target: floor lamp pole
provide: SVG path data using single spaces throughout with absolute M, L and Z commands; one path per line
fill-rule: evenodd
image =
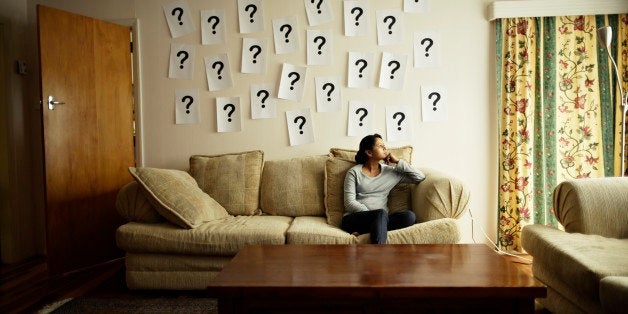
M 599 42 L 606 47 L 606 52 L 612 63 L 615 72 L 617 83 L 619 87 L 620 92 L 622 119 L 621 151 L 621 177 L 625 176 L 626 170 L 625 164 L 626 156 L 625 144 L 626 132 L 626 115 L 628 111 L 628 94 L 625 98 L 619 74 L 618 68 L 611 54 L 610 49 L 612 38 L 612 29 L 610 26 L 600 27 L 597 31 L 598 37 Z

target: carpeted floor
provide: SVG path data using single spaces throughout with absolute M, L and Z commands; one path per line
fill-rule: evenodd
M 207 298 L 190 298 L 186 297 L 176 298 L 166 298 L 162 297 L 152 298 L 113 298 L 79 297 L 62 304 L 61 306 L 51 311 L 45 311 L 51 313 L 105 313 L 109 314 L 122 313 L 211 313 L 217 313 L 217 303 L 215 299 Z

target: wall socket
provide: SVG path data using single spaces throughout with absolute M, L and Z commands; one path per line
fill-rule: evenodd
M 16 60 L 16 71 L 18 74 L 25 75 L 27 74 L 27 66 L 26 61 L 22 60 Z

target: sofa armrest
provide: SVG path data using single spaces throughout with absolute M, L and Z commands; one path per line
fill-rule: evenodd
M 598 234 L 605 237 L 618 238 L 628 238 L 628 178 L 616 177 L 593 178 L 569 180 L 561 183 L 554 189 L 553 198 L 553 205 L 556 217 L 568 233 Z
M 144 195 L 139 185 L 136 181 L 132 181 L 121 188 L 118 193 L 115 206 L 119 214 L 125 219 L 130 222 L 136 222 L 155 223 L 165 221 L 165 220 L 152 206 Z
M 412 204 L 412 208 L 416 215 L 419 223 L 441 218 L 458 218 L 464 213 L 468 206 L 470 196 L 470 192 L 466 185 L 460 180 L 454 177 L 439 171 L 428 168 L 419 168 L 426 175 L 426 179 L 420 183 L 412 186 L 411 190 Z

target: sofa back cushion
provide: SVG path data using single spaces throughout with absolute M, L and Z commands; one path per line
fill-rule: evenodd
M 202 155 L 194 155 L 190 157 L 190 173 L 197 182 L 200 188 L 221 204 L 227 211 L 230 215 L 251 215 L 259 213 L 259 200 L 260 182 L 263 159 L 263 152 L 258 150 L 246 152 L 230 154 L 208 156 Z
M 303 216 L 325 216 L 324 192 L 325 163 L 327 156 L 310 156 L 305 157 L 281 160 L 266 161 L 263 168 L 261 184 L 261 208 L 264 213 L 272 215 L 277 215 L 294 217 Z
M 410 164 L 412 164 L 412 158 L 413 146 L 401 146 L 403 147 L 391 148 L 386 149 L 398 158 L 406 160 Z M 355 157 L 357 150 L 337 148 L 330 148 L 330 155 L 334 157 L 343 159 L 348 161 L 355 162 Z

